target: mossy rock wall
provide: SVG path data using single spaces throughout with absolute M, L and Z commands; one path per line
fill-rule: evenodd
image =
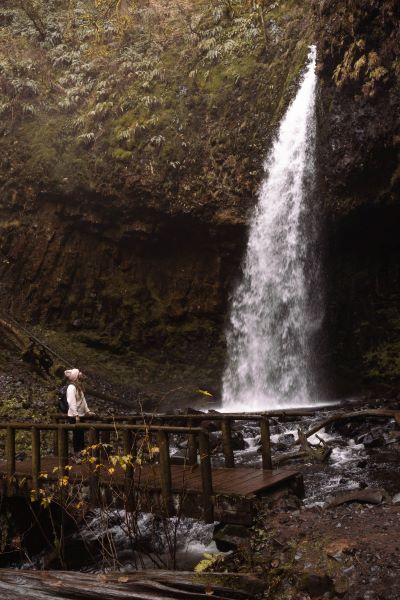
M 319 182 L 326 242 L 326 309 L 327 357 L 333 382 L 343 381 L 343 392 L 378 387 L 392 393 L 396 391 L 400 378 L 399 352 L 400 348 L 400 237 L 398 233 L 400 226 L 400 156 L 399 151 L 400 129 L 400 68 L 399 64 L 400 40 L 400 9 L 397 1 L 356 0 L 352 2 L 336 0 L 316 3 L 316 18 L 318 25 L 318 68 L 320 83 L 318 110 L 318 152 Z
M 1 108 L 7 116 L 13 102 L 13 119 L 4 121 L 0 165 L 0 295 L 2 308 L 28 323 L 67 334 L 65 353 L 72 342 L 110 353 L 116 362 L 126 361 L 132 383 L 164 382 L 165 390 L 187 381 L 190 388 L 218 386 L 224 359 L 224 326 L 229 292 L 236 278 L 246 239 L 246 225 L 262 176 L 264 159 L 280 119 L 295 91 L 312 35 L 311 8 L 299 0 L 265 3 L 265 39 L 258 12 L 251 3 L 231 2 L 231 12 L 224 2 L 166 3 L 162 21 L 151 3 L 132 3 L 132 19 L 127 29 L 114 19 L 100 22 L 98 12 L 81 17 L 89 4 L 78 1 L 74 24 L 62 3 L 52 2 L 53 15 L 44 7 L 40 16 L 50 33 L 44 40 L 10 2 L 6 19 L 0 20 L 0 66 L 3 76 Z M 106 26 L 98 32 L 91 24 L 93 19 Z M 14 48 L 15 62 L 8 59 L 10 43 Z M 11 98 L 9 91 L 19 85 L 22 90 Z

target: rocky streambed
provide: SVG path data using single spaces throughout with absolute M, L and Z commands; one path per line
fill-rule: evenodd
M 199 564 L 201 569 L 257 572 L 267 583 L 267 597 L 272 599 L 301 600 L 312 598 L 342 598 L 350 600 L 394 600 L 400 597 L 400 590 L 397 578 L 400 525 L 400 444 L 399 427 L 394 418 L 370 416 L 335 421 L 308 438 L 311 448 L 325 452 L 326 458 L 321 463 L 308 456 L 280 462 L 284 456 L 300 449 L 297 443 L 299 430 L 306 432 L 337 410 L 318 411 L 316 416 L 271 418 L 271 437 L 273 457 L 281 467 L 295 465 L 304 476 L 305 496 L 302 500 L 287 494 L 262 501 L 256 524 L 250 529 L 208 526 L 190 519 L 171 520 L 162 524 L 147 514 L 140 520 L 136 546 L 132 549 L 124 528 L 124 513 L 116 511 L 105 520 L 97 512 L 89 513 L 77 532 L 70 536 L 66 553 L 69 568 L 95 573 L 105 569 L 118 568 L 126 572 L 140 568 L 174 566 L 179 569 L 192 569 Z M 3 416 L 25 419 L 41 414 L 50 401 L 53 383 L 37 379 L 27 389 L 24 366 L 16 365 L 13 369 L 0 373 L 0 388 Z M 235 463 L 260 466 L 259 429 L 249 421 L 236 424 L 234 431 Z M 57 568 L 57 560 L 44 550 L 30 554 L 22 552 L 21 547 L 3 558 L 2 565 L 23 568 Z M 222 438 L 217 421 L 210 413 L 205 416 L 203 425 L 209 429 L 215 464 L 222 464 Z M 371 400 L 355 405 L 349 400 L 340 410 L 351 412 L 370 409 L 397 409 L 397 400 Z M 110 540 L 114 551 L 111 559 L 105 561 L 100 547 L 104 539 Z M 178 439 L 174 449 L 178 459 L 184 449 Z M 106 410 L 106 406 L 100 402 L 97 410 Z M 13 541 L 20 544 L 18 536 Z

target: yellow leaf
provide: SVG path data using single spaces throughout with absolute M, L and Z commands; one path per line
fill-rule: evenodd
M 41 504 L 44 508 L 48 508 L 51 503 L 52 498 L 50 496 L 48 497 L 44 497 L 41 502 Z
M 197 393 L 204 395 L 204 396 L 213 397 L 213 396 L 210 392 L 206 390 L 199 389 L 198 388 Z
M 46 479 L 48 478 L 48 473 L 46 472 L 40 472 L 39 474 L 39 478 Z M 53 471 L 54 473 L 54 470 Z
M 73 467 L 71 465 L 67 465 L 64 467 L 66 469 L 64 470 L 71 471 Z
M 112 475 L 115 471 L 115 468 L 114 467 L 110 467 L 108 470 L 108 473 Z

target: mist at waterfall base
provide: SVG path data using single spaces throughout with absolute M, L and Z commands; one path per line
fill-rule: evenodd
M 277 137 L 264 165 L 266 173 L 259 192 L 257 205 L 250 223 L 248 245 L 242 269 L 242 277 L 232 296 L 229 324 L 227 330 L 227 363 L 223 378 L 223 410 L 236 411 L 252 411 L 309 405 L 317 400 L 312 365 L 312 341 L 320 327 L 322 319 L 322 295 L 319 274 L 319 261 L 315 251 L 317 238 L 316 214 L 313 206 L 315 145 L 316 49 L 313 45 L 309 51 L 308 62 L 296 96 L 282 119 Z

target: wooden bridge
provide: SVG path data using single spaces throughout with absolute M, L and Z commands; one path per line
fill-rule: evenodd
M 54 485 L 74 487 L 75 495 L 85 496 L 89 504 L 96 506 L 103 502 L 123 506 L 129 510 L 149 510 L 169 515 L 179 513 L 202 519 L 206 522 L 218 521 L 247 524 L 252 523 L 258 499 L 283 486 L 291 487 L 298 494 L 302 494 L 302 478 L 295 469 L 272 470 L 269 424 L 269 414 L 211 414 L 187 415 L 133 415 L 75 424 L 66 423 L 65 417 L 55 416 L 50 423 L 0 422 L 0 430 L 6 433 L 5 459 L 0 462 L 0 493 L 5 497 L 28 496 L 39 501 L 44 487 Z M 260 429 L 261 466 L 236 466 L 232 440 L 233 427 L 236 421 L 254 422 Z M 84 429 L 88 446 L 84 453 L 82 464 L 70 464 L 69 445 L 69 431 Z M 209 432 L 204 426 L 213 422 L 222 433 L 223 466 L 217 466 L 211 452 Z M 186 448 L 180 464 L 175 464 L 170 448 L 178 439 Z M 27 446 L 26 433 L 30 438 L 31 452 L 21 454 L 17 446 L 18 439 L 24 432 Z

